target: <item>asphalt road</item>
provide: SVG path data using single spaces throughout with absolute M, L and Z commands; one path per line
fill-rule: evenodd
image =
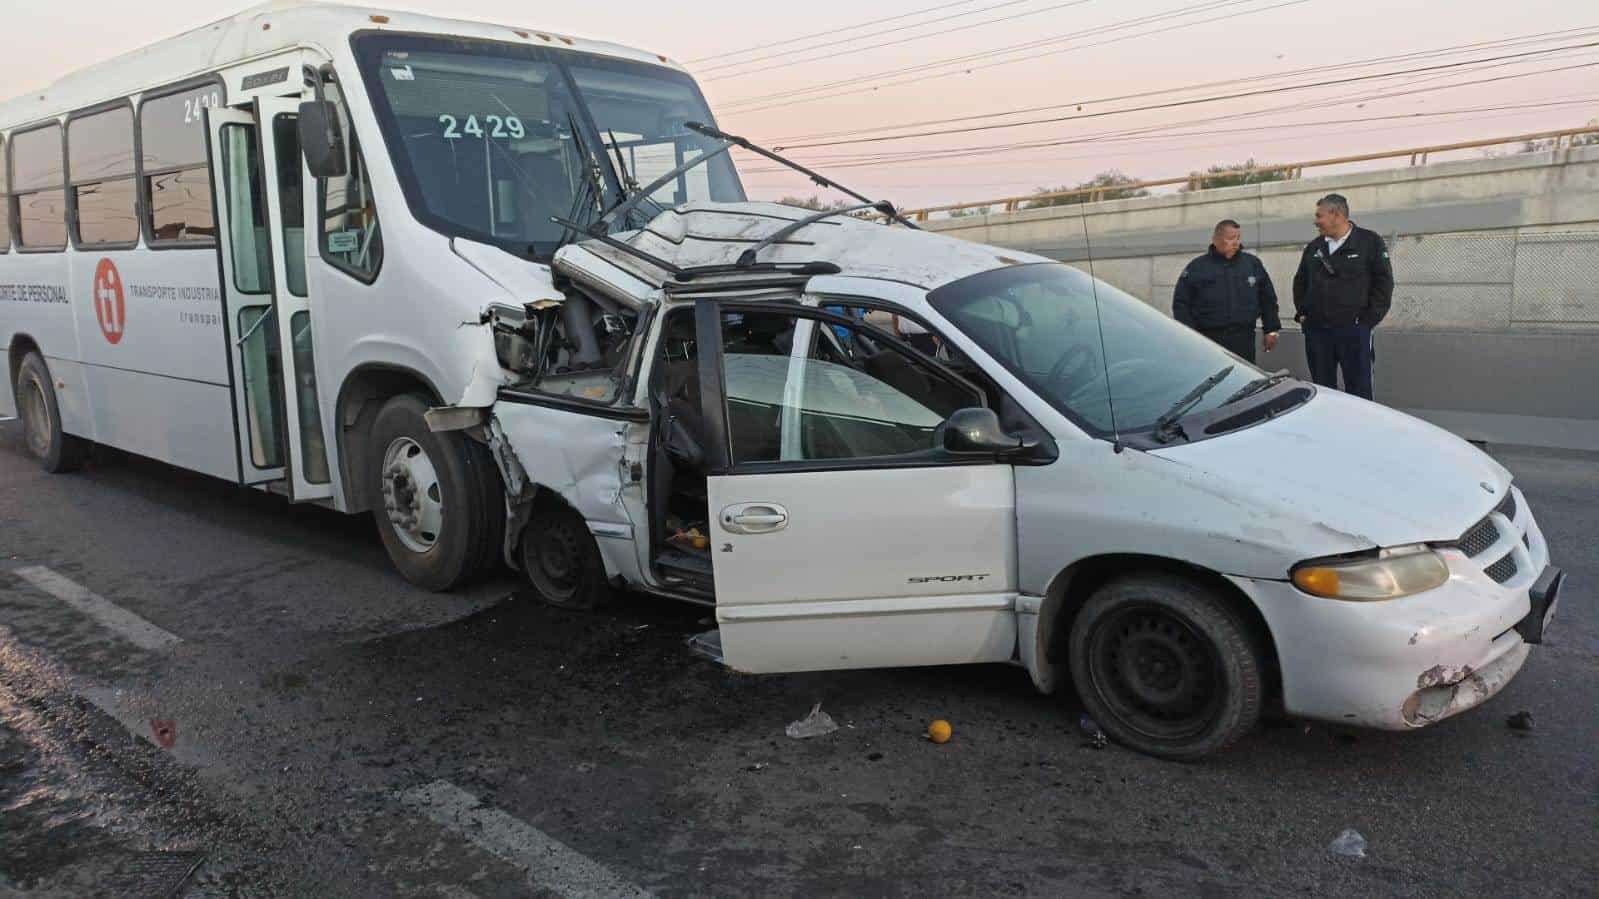
M 140 895 L 189 873 L 188 896 L 290 896 L 763 895 L 1594 895 L 1599 861 L 1599 457 L 1501 449 L 1571 579 L 1554 630 L 1517 679 L 1489 705 L 1416 734 L 1386 734 L 1293 724 L 1263 728 L 1224 756 L 1184 766 L 1081 745 L 1075 700 L 1036 696 L 1022 670 L 996 666 L 748 677 L 727 673 L 685 650 L 707 611 L 628 596 L 605 614 L 560 613 L 527 600 L 510 574 L 461 596 L 424 595 L 393 575 L 368 519 L 341 517 L 115 453 L 76 476 L 47 476 L 25 458 L 16 424 L 0 424 L 0 895 Z M 62 600 L 60 584 L 74 584 L 154 626 L 131 642 L 93 599 Z M 795 742 L 782 730 L 819 700 L 842 728 L 830 736 Z M 1365 859 L 1332 857 L 1327 844 L 1352 827 L 1370 842 Z M 954 722 L 954 740 L 938 747 L 920 737 L 935 716 Z M 1531 711 L 1531 733 L 1507 729 L 1508 714 Z

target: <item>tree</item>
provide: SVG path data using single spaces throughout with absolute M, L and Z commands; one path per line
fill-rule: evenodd
M 1211 166 L 1203 172 L 1191 172 L 1191 182 L 1182 188 L 1183 192 L 1260 183 L 1276 182 L 1289 180 L 1289 172 L 1284 169 L 1268 169 L 1257 163 L 1255 159 L 1251 158 L 1242 164 L 1217 164 Z
M 1081 193 L 1063 197 L 1048 197 L 1027 202 L 1023 208 L 1031 209 L 1080 204 L 1094 201 L 1123 199 L 1148 196 L 1148 191 L 1140 188 L 1131 188 L 1123 186 L 1137 183 L 1137 179 L 1128 176 L 1118 170 L 1113 169 L 1101 173 L 1086 181 L 1074 186 L 1038 187 L 1034 193 L 1040 195 L 1077 190 L 1086 191 L 1098 189 L 1097 193 Z
M 820 212 L 840 210 L 854 204 L 849 201 L 842 200 L 825 203 L 815 195 L 805 198 L 793 196 L 786 196 L 777 201 L 779 204 L 798 207 Z
M 1557 140 L 1553 138 L 1524 142 L 1518 152 L 1523 154 L 1549 151 L 1556 148 Z M 1579 135 L 1574 135 L 1569 138 L 1569 146 L 1578 147 L 1599 146 L 1599 132 Z M 1587 122 L 1587 126 L 1599 128 L 1599 119 L 1594 119 Z
M 954 218 L 958 218 L 974 216 L 985 216 L 990 214 L 993 209 L 989 206 L 983 206 L 954 209 L 949 211 L 949 217 Z

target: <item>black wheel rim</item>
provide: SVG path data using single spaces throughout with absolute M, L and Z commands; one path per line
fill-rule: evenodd
M 1226 687 L 1220 656 L 1211 640 L 1201 634 L 1188 619 L 1167 607 L 1153 603 L 1134 603 L 1117 609 L 1095 627 L 1088 640 L 1089 668 L 1093 689 L 1120 723 L 1146 737 L 1161 740 L 1182 740 L 1199 736 L 1212 726 L 1222 706 Z
M 576 595 L 581 585 L 582 568 L 580 535 L 576 533 L 570 523 L 560 522 L 547 525 L 538 532 L 525 558 L 528 571 L 540 591 L 547 599 L 558 602 L 569 600 Z

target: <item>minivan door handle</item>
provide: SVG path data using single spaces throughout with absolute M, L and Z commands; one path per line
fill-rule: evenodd
M 788 525 L 788 512 L 782 506 L 771 503 L 746 503 L 727 507 L 721 514 L 721 523 L 724 529 L 731 533 L 754 535 L 770 533 L 782 530 Z

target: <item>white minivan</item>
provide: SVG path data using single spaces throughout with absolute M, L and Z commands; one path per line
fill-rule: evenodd
M 563 284 L 641 323 L 615 345 L 614 361 L 571 372 L 560 353 L 494 406 L 491 424 L 526 479 L 546 486 L 521 539 L 520 562 L 543 597 L 559 604 L 593 604 L 614 580 L 716 604 L 718 649 L 732 668 L 761 672 L 988 662 L 1020 664 L 1047 693 L 1068 673 L 1090 714 L 1121 743 L 1167 758 L 1194 758 L 1230 745 L 1270 707 L 1294 716 L 1397 730 L 1422 727 L 1485 701 L 1519 671 L 1553 611 L 1561 580 L 1530 510 L 1505 469 L 1460 438 L 1377 404 L 1257 369 L 1134 298 L 1065 264 L 925 233 L 828 216 L 775 205 L 692 203 L 662 211 L 640 230 L 563 248 L 553 266 Z M 578 345 L 553 316 L 548 334 L 535 319 L 523 332 L 547 343 Z M 896 317 L 936 335 L 931 356 L 900 336 Z
M 276 0 L 0 103 L 0 417 L 17 411 L 29 450 L 51 471 L 70 471 L 96 442 L 347 514 L 371 513 L 396 569 L 415 585 L 443 591 L 509 562 L 553 605 L 592 608 L 617 587 L 714 607 L 719 628 L 697 644 L 740 671 L 763 672 L 994 662 L 1022 665 L 1045 693 L 1070 677 L 1095 720 L 1123 744 L 1169 758 L 1196 758 L 1237 740 L 1264 710 L 1388 729 L 1420 728 L 1487 700 L 1519 670 L 1553 612 L 1562 579 L 1526 503 L 1503 468 L 1455 436 L 1374 404 L 1257 370 L 1139 301 L 1063 263 L 929 234 L 868 198 L 828 214 L 746 199 L 734 148 L 830 181 L 717 128 L 694 78 L 665 56 L 531 28 L 286 0 Z

